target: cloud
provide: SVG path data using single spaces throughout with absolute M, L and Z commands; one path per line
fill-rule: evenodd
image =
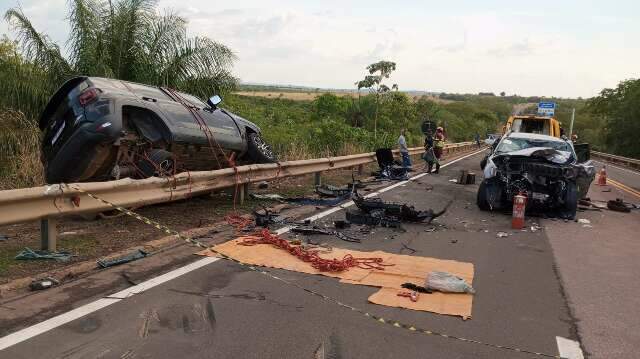
M 487 54 L 491 56 L 499 57 L 514 56 L 530 56 L 535 54 L 535 48 L 528 39 L 524 39 L 524 40 L 512 43 L 508 45 L 494 48 L 487 50 Z

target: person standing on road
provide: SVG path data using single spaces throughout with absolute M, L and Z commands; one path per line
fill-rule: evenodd
M 398 139 L 399 150 L 402 158 L 402 164 L 405 169 L 410 169 L 412 165 L 411 164 L 408 148 L 406 140 L 404 136 L 405 132 L 404 128 L 400 130 L 400 135 Z
M 477 131 L 474 137 L 476 143 L 479 149 L 481 147 L 480 140 L 480 136 L 478 132 Z
M 441 127 L 437 127 L 436 132 L 434 140 L 434 154 L 437 160 L 436 164 L 436 168 L 434 173 L 437 174 L 439 173 L 440 164 L 440 160 L 442 156 L 444 148 L 445 141 L 445 137 L 443 128 Z
M 430 128 L 425 135 L 425 139 L 424 143 L 425 153 L 423 154 L 423 158 L 427 165 L 427 173 L 431 173 L 434 163 L 438 166 L 435 168 L 439 168 L 439 164 L 438 160 L 435 155 L 434 150 L 434 141 L 433 134 Z

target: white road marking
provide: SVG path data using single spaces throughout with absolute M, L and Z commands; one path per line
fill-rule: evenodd
M 131 295 L 139 293 L 204 266 L 221 259 L 216 257 L 206 257 L 202 259 L 157 277 L 153 278 L 138 285 L 129 288 L 125 290 L 100 299 L 29 327 L 0 338 L 0 350 L 2 350 L 39 335 L 108 306 L 124 299 Z
M 562 358 L 573 359 L 584 359 L 583 353 L 579 342 L 568 339 L 562 337 L 556 336 L 557 345 L 559 354 Z
M 21 330 L 0 338 L 0 350 L 2 350 L 27 340 L 108 306 L 176 278 L 197 269 L 217 261 L 221 258 L 215 257 L 206 257 L 199 260 L 159 276 L 150 279 L 144 282 L 108 296 Z M 307 218 L 304 220 L 314 221 L 354 205 L 354 201 L 350 201 Z M 422 173 L 410 178 L 409 180 L 399 182 L 366 195 L 366 198 L 373 197 L 390 190 L 427 175 L 427 173 Z M 440 167 L 443 168 L 484 151 L 484 149 L 461 157 L 446 163 Z M 280 229 L 274 232 L 279 235 L 290 231 L 292 227 L 288 226 Z

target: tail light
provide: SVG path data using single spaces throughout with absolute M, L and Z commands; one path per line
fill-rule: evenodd
M 100 89 L 92 88 L 88 88 L 79 95 L 78 99 L 81 106 L 84 106 L 94 101 L 98 98 L 99 90 Z

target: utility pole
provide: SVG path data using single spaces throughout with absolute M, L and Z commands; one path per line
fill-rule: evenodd
M 575 108 L 573 108 L 572 111 L 571 120 L 570 125 L 569 138 L 572 138 L 573 132 L 573 128 L 575 116 Z

